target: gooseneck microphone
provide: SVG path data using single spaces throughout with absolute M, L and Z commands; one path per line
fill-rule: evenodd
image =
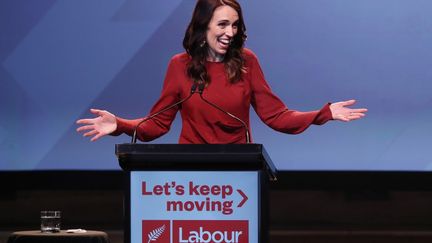
M 202 100 L 213 107 L 227 115 L 241 123 L 241 124 L 245 130 L 246 142 L 248 144 L 250 143 L 250 139 L 249 130 L 247 124 L 242 120 L 236 116 L 231 113 L 227 111 L 226 111 L 217 105 L 209 101 L 203 97 L 203 92 L 205 87 L 205 83 L 204 82 L 200 82 L 198 86 L 198 92 Z
M 154 118 L 156 116 L 157 116 L 162 113 L 173 108 L 174 107 L 179 105 L 183 103 L 192 97 L 193 94 L 195 94 L 197 87 L 196 83 L 195 83 L 191 86 L 191 90 L 189 95 L 185 98 L 171 105 L 166 106 L 166 107 L 161 110 L 150 115 L 144 118 L 135 126 L 131 142 L 131 144 L 135 144 L 137 139 L 137 131 L 140 125 L 141 125 L 147 121 Z

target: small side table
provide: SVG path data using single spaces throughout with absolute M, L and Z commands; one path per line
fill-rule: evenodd
M 36 231 L 20 231 L 12 233 L 8 238 L 7 243 L 110 243 L 108 236 L 105 232 L 99 231 L 88 231 L 84 233 L 68 233 L 64 230 L 62 230 L 58 233 L 44 233 L 34 230 Z

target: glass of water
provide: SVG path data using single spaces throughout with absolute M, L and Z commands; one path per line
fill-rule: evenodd
M 60 232 L 61 218 L 61 211 L 41 211 L 40 218 L 41 216 L 41 232 L 46 233 L 51 233 Z

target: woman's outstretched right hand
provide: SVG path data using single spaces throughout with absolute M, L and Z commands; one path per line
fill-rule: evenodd
M 82 125 L 77 128 L 77 132 L 87 131 L 82 135 L 85 137 L 93 136 L 90 141 L 95 141 L 100 138 L 113 132 L 117 129 L 116 116 L 107 111 L 96 109 L 90 109 L 91 113 L 92 113 L 98 116 L 96 118 L 84 119 L 77 120 L 76 123 Z

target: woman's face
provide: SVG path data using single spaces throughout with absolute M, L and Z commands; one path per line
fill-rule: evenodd
M 211 19 L 207 30 L 206 39 L 208 46 L 208 50 L 209 54 L 208 59 L 210 61 L 222 61 L 224 56 L 226 53 L 233 38 L 237 34 L 238 26 L 238 21 L 239 19 L 237 11 L 229 6 L 225 5 L 216 8 Z

